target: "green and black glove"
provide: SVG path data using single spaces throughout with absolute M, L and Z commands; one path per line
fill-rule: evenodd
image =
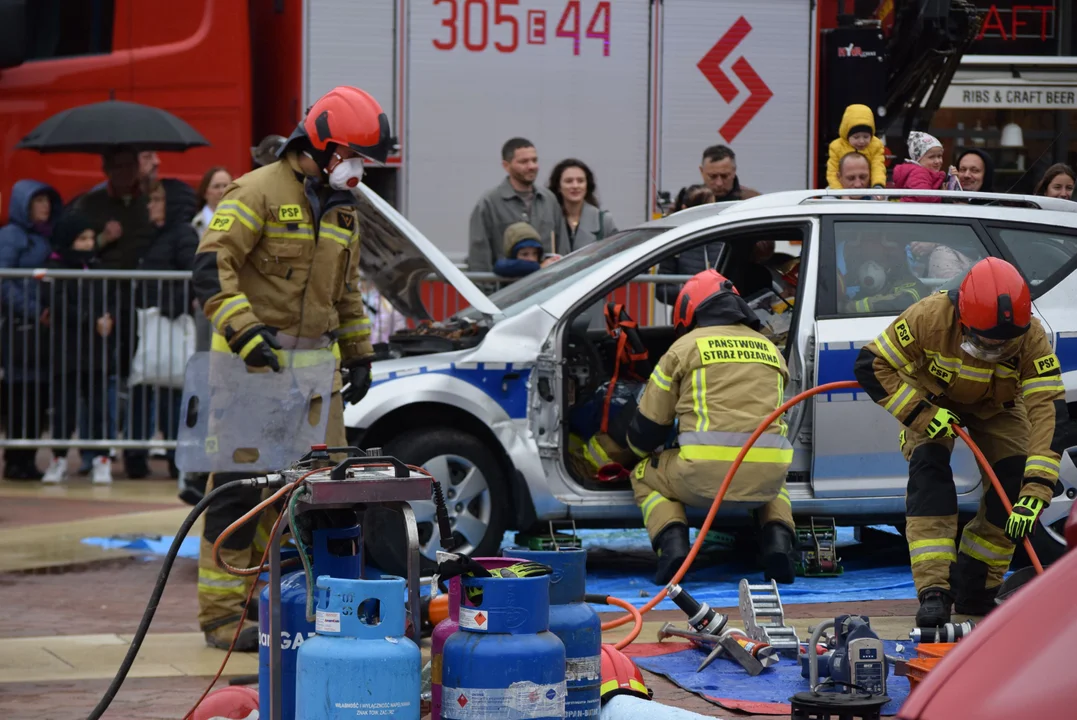
M 1005 532 L 1010 539 L 1016 543 L 1020 541 L 1031 533 L 1034 529 L 1039 516 L 1046 504 L 1042 499 L 1030 496 L 1021 496 L 1013 507 L 1006 524 Z
M 281 368 L 278 358 L 273 351 L 282 349 L 273 331 L 263 325 L 255 325 L 240 335 L 229 338 L 229 345 L 233 352 L 241 357 L 248 367 L 255 368 L 267 367 L 278 373 Z
M 938 408 L 934 416 L 925 429 L 925 433 L 932 439 L 947 438 L 952 439 L 957 436 L 952 426 L 961 424 L 960 417 L 951 411 L 944 408 Z

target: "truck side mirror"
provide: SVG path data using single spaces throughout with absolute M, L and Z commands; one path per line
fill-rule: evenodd
M 26 0 L 0 0 L 0 70 L 19 66 L 25 61 L 26 53 L 27 24 L 26 17 Z

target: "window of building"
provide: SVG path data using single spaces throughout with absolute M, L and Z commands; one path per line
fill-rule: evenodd
M 114 0 L 34 0 L 26 4 L 27 37 L 26 60 L 30 61 L 109 53 L 112 49 L 114 13 Z

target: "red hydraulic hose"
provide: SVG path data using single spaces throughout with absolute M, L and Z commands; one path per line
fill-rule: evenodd
M 811 397 L 826 392 L 861 389 L 858 381 L 840 381 L 825 384 L 803 391 L 784 403 L 767 416 L 752 434 L 738 453 L 725 476 L 706 517 L 686 558 L 667 586 L 641 608 L 638 615 L 622 615 L 602 624 L 602 631 L 613 629 L 635 619 L 637 627 L 633 632 L 638 635 L 638 630 L 642 623 L 642 615 L 650 611 L 666 597 L 669 585 L 679 583 L 691 566 L 700 551 L 732 480 L 749 450 L 770 425 L 790 408 Z M 955 426 L 955 431 L 970 448 L 1000 497 L 1008 513 L 1012 508 L 997 477 L 981 451 L 962 428 Z M 1037 573 L 1043 573 L 1043 568 L 1027 536 L 1024 540 L 1024 546 Z
M 973 441 L 965 429 L 959 426 L 953 426 L 956 433 L 969 447 L 990 480 L 1007 514 L 1012 513 L 1012 506 L 1000 482 L 983 453 Z M 1027 554 L 1037 574 L 1042 574 L 1044 569 L 1032 546 L 1030 539 L 1027 535 L 1022 541 Z

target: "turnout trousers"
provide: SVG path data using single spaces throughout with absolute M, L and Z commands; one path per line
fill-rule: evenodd
M 630 478 L 636 501 L 643 514 L 643 523 L 652 542 L 667 525 L 674 522 L 688 524 L 684 505 L 709 509 L 732 462 L 708 461 L 706 473 L 683 472 L 678 449 L 668 449 L 659 454 L 656 463 L 650 458 L 645 458 L 636 465 Z M 728 500 L 723 500 L 723 507 L 732 506 L 755 512 L 756 521 L 760 527 L 772 522 L 780 522 L 795 532 L 795 528 L 789 495 L 783 482 L 765 484 L 778 490 L 769 499 L 739 500 L 740 495 L 759 496 L 758 491 L 742 487 L 738 471 L 727 493 Z M 779 466 L 774 470 L 784 476 L 786 471 Z M 749 463 L 745 463 L 740 469 L 744 470 Z
M 958 519 L 957 495 L 950 462 L 954 439 L 930 439 L 924 434 L 906 428 L 900 435 L 901 452 L 909 463 L 909 478 L 906 497 L 906 535 L 909 546 L 912 572 L 918 594 L 928 588 L 950 589 L 952 573 L 954 593 L 959 603 L 975 603 L 993 598 L 1010 564 L 1015 546 L 1003 532 L 1008 516 L 989 479 L 981 470 L 982 495 L 977 515 L 965 527 L 958 546 L 956 542 Z M 1015 406 L 988 417 L 977 416 L 974 408 L 954 407 L 974 442 L 979 446 L 998 477 L 1011 503 L 1016 502 L 1023 479 L 1030 429 L 1024 406 L 1019 401 Z
M 202 631 L 230 637 L 244 617 L 246 595 L 257 576 L 236 576 L 217 566 L 213 556 L 213 545 L 227 527 L 253 509 L 263 499 L 263 490 L 256 488 L 234 488 L 219 495 L 206 510 L 200 547 L 198 577 L 199 624 Z M 276 510 L 252 519 L 227 538 L 221 545 L 221 558 L 234 567 L 253 567 L 259 564 L 268 542 L 270 530 L 276 519 Z M 330 446 L 345 446 L 346 440 L 343 417 L 343 401 L 340 394 L 341 381 L 338 367 L 334 381 L 334 390 L 331 397 L 325 442 Z M 207 488 L 207 493 L 215 486 L 228 481 L 250 477 L 255 473 L 211 473 Z M 312 407 L 312 415 L 319 417 L 322 410 Z

